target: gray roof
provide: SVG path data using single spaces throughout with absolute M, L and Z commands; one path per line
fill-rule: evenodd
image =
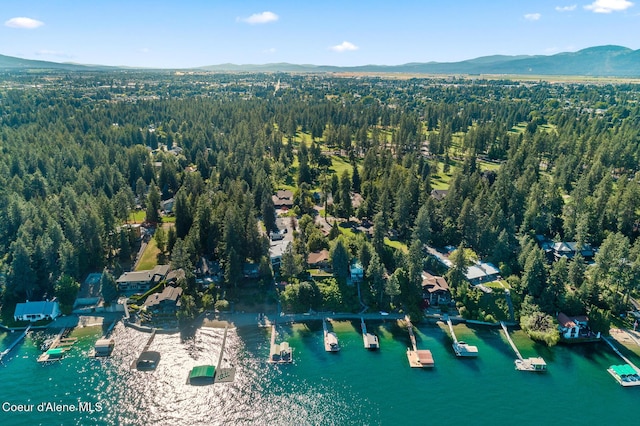
M 176 287 L 168 286 L 160 293 L 155 293 L 148 296 L 144 303 L 144 306 L 151 307 L 155 306 L 159 304 L 164 301 L 171 301 L 177 303 L 179 299 L 183 292 L 183 289 L 180 287 Z
M 132 272 L 126 272 L 117 279 L 117 283 L 140 282 L 146 282 L 150 281 L 157 275 L 161 277 L 160 279 L 164 279 L 169 271 L 170 267 L 169 265 L 158 265 L 151 270 L 138 271 Z
M 54 301 L 43 301 L 33 302 L 27 301 L 26 303 L 17 303 L 14 313 L 14 317 L 20 317 L 24 315 L 29 315 L 40 314 L 52 316 L 54 312 L 55 306 L 59 303 Z
M 470 267 L 469 266 L 465 275 L 468 280 L 471 280 L 483 277 L 489 277 L 487 276 L 497 275 L 500 273 L 499 269 L 490 263 L 478 262 Z

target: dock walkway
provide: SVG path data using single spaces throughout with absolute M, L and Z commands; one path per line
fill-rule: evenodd
M 514 351 L 518 359 L 522 361 L 524 359 L 523 358 L 515 344 L 511 338 L 509 334 L 508 330 L 504 321 L 501 321 L 500 323 L 507 339 L 509 343 Z
M 0 354 L 0 362 L 7 355 L 24 339 L 31 328 L 31 323 L 18 338 L 6 349 L 1 353 Z
M 543 358 L 539 357 L 533 357 L 524 359 L 513 341 L 510 336 L 506 325 L 503 320 L 500 323 L 503 330 L 509 343 L 514 351 L 518 359 L 515 362 L 515 369 L 522 371 L 541 372 L 546 371 L 546 363 Z
M 470 345 L 462 341 L 458 341 L 454 331 L 453 326 L 451 319 L 447 315 L 447 321 L 453 342 L 452 346 L 457 357 L 478 357 L 478 347 Z
M 229 326 L 228 324 L 225 328 L 218 361 L 215 372 L 215 376 L 214 383 L 218 383 L 233 382 L 235 377 L 235 371 L 236 371 L 234 367 L 228 368 L 221 368 L 223 358 L 224 350 L 226 343 L 227 335 Z
M 614 351 L 617 355 L 629 365 L 640 375 L 640 368 L 639 368 L 620 352 L 618 348 L 610 341 L 610 338 L 604 337 L 603 338 L 603 339 Z
M 51 344 L 47 350 L 38 357 L 37 361 L 42 363 L 52 361 L 57 361 L 61 359 L 61 355 L 71 347 L 79 339 L 75 338 L 64 338 L 63 336 L 71 330 L 67 328 L 62 328 Z

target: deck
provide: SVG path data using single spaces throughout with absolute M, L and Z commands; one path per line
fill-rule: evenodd
M 38 357 L 37 361 L 41 363 L 61 360 L 63 354 L 70 349 L 71 346 L 77 342 L 78 338 L 67 338 L 63 337 L 72 330 L 68 328 L 63 328 L 58 334 L 53 341 L 47 350 L 42 354 Z
M 326 318 L 323 318 L 323 336 L 325 351 L 330 352 L 336 352 L 340 351 L 340 348 L 337 336 L 333 331 L 329 331 Z
M 470 345 L 462 341 L 458 341 L 454 331 L 451 319 L 447 317 L 447 321 L 453 342 L 452 346 L 457 357 L 478 357 L 478 347 Z
M 546 370 L 546 363 L 543 358 L 539 357 L 533 357 L 524 359 L 513 341 L 510 336 L 506 325 L 502 320 L 500 323 L 507 339 L 509 343 L 514 351 L 518 359 L 515 362 L 515 368 L 520 371 L 541 372 Z
M 362 328 L 364 348 L 372 350 L 375 350 L 379 348 L 379 341 L 377 336 L 373 334 L 367 332 L 366 324 L 361 316 L 361 328 Z
M 628 376 L 632 376 L 633 380 L 627 380 L 618 373 L 620 366 L 612 366 L 607 370 L 618 382 L 621 386 L 625 387 L 629 387 L 640 386 L 640 380 L 635 379 L 640 377 L 640 369 L 621 353 L 617 347 L 611 342 L 610 338 L 604 337 L 602 338 L 626 364 L 629 368 L 625 369 L 632 373 Z M 635 371 L 636 375 L 633 375 L 633 371 Z
M 417 349 L 417 344 L 412 324 L 409 317 L 407 315 L 405 319 L 410 338 L 411 343 L 411 347 L 407 349 L 407 356 L 409 364 L 412 368 L 430 368 L 435 366 L 435 363 L 432 354 L 430 350 L 421 350 Z
M 287 342 L 283 342 L 279 344 L 275 343 L 276 335 L 276 330 L 275 325 L 271 325 L 271 332 L 270 351 L 269 358 L 267 362 L 274 364 L 281 364 L 292 363 L 292 349 Z

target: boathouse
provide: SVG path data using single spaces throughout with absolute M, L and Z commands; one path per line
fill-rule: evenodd
M 24 303 L 17 303 L 14 313 L 14 321 L 28 321 L 33 322 L 41 320 L 52 320 L 61 315 L 61 312 L 57 301 L 41 301 L 35 302 L 27 301 Z
M 215 377 L 215 366 L 211 365 L 194 366 L 189 375 L 189 383 L 193 385 L 210 384 L 214 383 Z

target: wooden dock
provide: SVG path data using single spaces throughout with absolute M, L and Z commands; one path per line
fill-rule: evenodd
M 27 326 L 27 327 L 19 337 L 6 349 L 1 353 L 0 354 L 0 362 L 7 355 L 24 339 L 31 328 L 31 324 Z
M 62 358 L 62 354 L 70 349 L 71 346 L 77 342 L 78 338 L 64 338 L 63 336 L 71 330 L 67 328 L 63 328 L 58 334 L 53 341 L 47 350 L 38 357 L 37 361 L 43 363 L 43 362 L 58 361 Z
M 515 362 L 515 369 L 522 371 L 528 371 L 537 372 L 546 371 L 546 362 L 540 357 L 535 357 L 524 359 L 513 341 L 510 336 L 506 325 L 502 320 L 500 323 L 507 339 L 509 343 L 514 351 L 518 359 Z
M 614 368 L 617 366 L 612 366 L 607 370 L 623 387 L 640 386 L 640 380 L 637 380 L 637 377 L 640 376 L 640 369 L 621 353 L 617 347 L 611 342 L 610 338 L 604 337 L 602 338 L 614 351 L 631 369 L 635 370 L 636 374 L 635 376 L 636 380 L 630 381 L 626 381 L 621 378 L 616 372 Z
M 156 335 L 157 330 L 153 328 L 150 336 L 147 342 L 138 358 L 131 364 L 131 369 L 148 370 L 155 369 L 160 358 L 160 354 L 158 352 L 148 351 Z
M 229 325 L 227 325 L 224 330 L 224 334 L 219 357 L 216 369 L 214 383 L 223 383 L 234 382 L 236 369 L 232 367 L 221 368 L 224 353 Z
M 457 357 L 478 357 L 478 347 L 470 345 L 462 341 L 458 341 L 454 331 L 451 319 L 447 317 L 447 322 L 453 342 L 452 346 Z
M 323 321 L 323 336 L 325 351 L 330 352 L 339 352 L 340 348 L 337 336 L 333 331 L 329 331 L 326 322 L 326 318 L 323 318 L 322 323 Z
M 276 329 L 275 325 L 271 325 L 271 329 L 270 352 L 268 362 L 280 364 L 285 363 L 292 363 L 292 349 L 287 342 L 283 342 L 279 344 L 275 344 L 276 333 Z
M 411 347 L 407 349 L 407 356 L 409 363 L 412 368 L 417 368 L 434 367 L 435 364 L 430 350 L 418 350 L 415 335 L 413 330 L 413 326 L 408 316 L 406 316 L 405 319 L 410 338 L 411 343 Z
M 367 332 L 366 325 L 362 316 L 361 319 L 361 325 L 363 336 L 363 342 L 366 349 L 374 350 L 379 348 L 379 344 L 378 337 L 375 335 Z

